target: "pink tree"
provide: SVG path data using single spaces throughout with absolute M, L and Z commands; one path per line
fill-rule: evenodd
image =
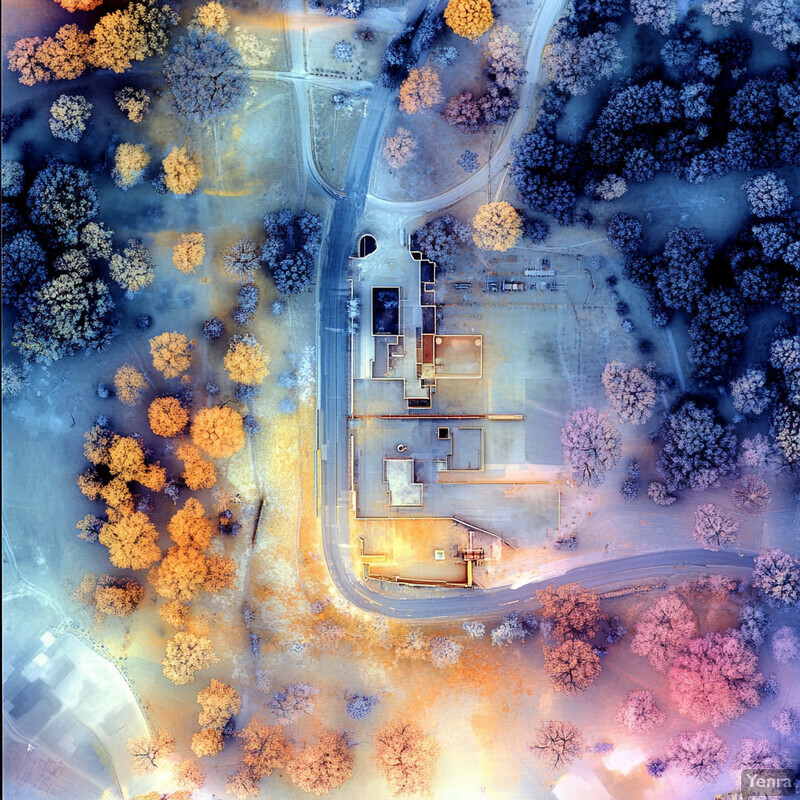
M 443 113 L 444 118 L 448 123 L 464 133 L 474 133 L 479 129 L 481 121 L 481 111 L 471 92 L 463 92 L 450 98 Z
M 762 477 L 756 474 L 746 473 L 736 482 L 731 491 L 731 496 L 736 507 L 740 510 L 752 515 L 757 515 L 765 510 L 772 501 L 770 490 Z
M 614 469 L 621 452 L 621 436 L 605 415 L 590 407 L 572 412 L 566 425 L 562 428 L 561 437 L 563 459 L 571 466 L 573 480 L 580 485 L 587 483 L 591 486 L 598 486 L 605 481 L 606 471 Z
M 404 166 L 413 158 L 417 145 L 416 141 L 408 129 L 399 126 L 395 134 L 385 139 L 383 147 L 383 155 L 387 163 L 392 170 L 400 169 Z
M 691 608 L 677 595 L 672 593 L 658 599 L 655 603 L 643 612 L 636 624 L 636 632 L 631 644 L 631 649 L 635 654 L 646 657 L 654 670 L 666 673 L 671 662 L 683 645 L 698 632 L 697 618 Z
M 685 731 L 669 741 L 666 746 L 665 757 L 671 766 L 675 766 L 678 770 L 698 784 L 709 783 L 716 779 L 722 771 L 722 767 L 730 753 L 730 749 L 722 738 L 707 729 L 697 731 Z
M 694 515 L 695 520 L 693 531 L 693 537 L 704 549 L 715 551 L 725 548 L 735 543 L 737 532 L 743 520 L 734 518 L 713 503 L 706 503 L 698 506 Z
M 708 723 L 715 727 L 727 721 L 741 716 L 748 708 L 757 706 L 760 700 L 759 686 L 764 678 L 758 669 L 758 657 L 737 633 L 710 633 L 702 637 L 692 639 L 675 658 L 669 671 L 669 682 L 672 695 L 679 712 L 699 723 Z
M 787 750 L 776 745 L 764 738 L 745 737 L 740 740 L 739 748 L 731 763 L 730 772 L 731 776 L 735 781 L 739 781 L 741 770 L 746 769 L 783 769 L 789 767 L 792 763 Z
M 637 690 L 630 692 L 617 711 L 616 718 L 618 722 L 626 727 L 631 731 L 637 733 L 648 733 L 655 730 L 664 724 L 666 717 L 665 713 L 656 705 L 652 693 L 648 690 Z

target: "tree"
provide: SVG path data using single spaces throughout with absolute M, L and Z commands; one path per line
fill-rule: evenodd
M 114 377 L 114 383 L 117 397 L 123 404 L 131 406 L 137 405 L 141 400 L 141 393 L 147 388 L 148 383 L 144 375 L 135 367 L 131 365 L 122 365 L 117 370 Z
M 713 503 L 700 504 L 695 511 L 694 518 L 693 538 L 705 549 L 715 551 L 731 546 L 735 543 L 738 530 L 743 520 L 734 518 Z
M 130 756 L 130 761 L 133 771 L 138 774 L 150 774 L 159 769 L 163 760 L 175 751 L 175 740 L 171 738 L 165 729 L 155 729 L 150 736 L 127 739 L 126 748 Z
M 196 446 L 212 458 L 227 458 L 241 450 L 245 443 L 245 435 L 243 426 L 242 415 L 225 405 L 202 409 L 197 413 L 191 425 L 190 432 L 192 440 Z
M 562 454 L 565 461 L 570 466 L 573 480 L 579 485 L 587 483 L 591 486 L 598 486 L 605 481 L 606 471 L 615 468 L 621 452 L 621 437 L 606 416 L 591 407 L 572 412 L 561 432 Z
M 191 274 L 201 264 L 205 257 L 206 252 L 204 234 L 200 232 L 182 234 L 179 240 L 173 248 L 172 255 L 172 263 L 178 270 L 186 274 Z
M 466 632 L 470 639 L 482 639 L 485 634 L 486 628 L 484 623 L 477 621 L 465 621 L 462 625 L 465 632 Z
M 472 220 L 472 237 L 475 245 L 481 249 L 504 252 L 512 248 L 522 235 L 522 223 L 520 215 L 510 204 L 504 201 L 488 203 L 480 206 Z
M 158 544 L 158 531 L 143 512 L 136 511 L 130 514 L 121 516 L 118 520 L 105 523 L 100 531 L 99 542 L 109 549 L 109 558 L 112 564 L 121 569 L 139 570 L 148 568 L 162 556 Z
M 681 649 L 698 631 L 697 618 L 689 606 L 676 594 L 671 593 L 660 598 L 642 613 L 636 623 L 634 637 L 631 643 L 631 650 L 636 654 L 647 658 L 652 668 L 661 673 L 666 673 L 671 663 Z
M 585 37 L 563 38 L 557 35 L 544 49 L 542 57 L 550 79 L 560 90 L 573 95 L 585 95 L 599 79 L 609 77 L 618 71 L 625 57 L 614 35 L 603 31 L 596 31 Z
M 109 259 L 112 253 L 112 243 L 114 231 L 106 228 L 104 223 L 89 222 L 82 229 L 80 236 L 80 242 L 85 246 L 85 253 L 88 258 L 99 259 Z
M 179 686 L 195 682 L 194 672 L 210 667 L 219 660 L 214 653 L 211 643 L 208 639 L 186 632 L 179 632 L 166 643 L 166 654 L 162 662 L 163 674 L 173 683 Z
M 476 133 L 483 121 L 480 107 L 472 92 L 462 92 L 448 99 L 443 115 L 444 119 L 463 133 Z
M 184 334 L 173 332 L 165 332 L 149 340 L 150 352 L 153 358 L 153 366 L 167 378 L 177 377 L 186 371 L 191 366 L 193 354 L 193 345 Z
M 206 561 L 207 571 L 205 580 L 202 588 L 209 593 L 217 593 L 225 589 L 236 589 L 236 565 L 233 559 L 222 556 L 212 555 L 207 557 Z
M 661 727 L 666 719 L 666 715 L 655 703 L 652 693 L 648 690 L 637 690 L 630 692 L 618 709 L 616 716 L 617 722 L 623 725 L 633 733 L 649 733 Z
M 471 237 L 470 227 L 448 214 L 430 220 L 419 229 L 413 232 L 411 238 L 412 249 L 420 251 L 425 258 L 444 268 L 454 265 L 461 245 L 469 241 Z
M 789 751 L 776 745 L 764 738 L 744 737 L 740 741 L 738 750 L 731 761 L 730 772 L 732 778 L 739 779 L 742 770 L 749 769 L 770 770 L 790 768 L 793 763 Z
M 409 130 L 403 127 L 398 127 L 394 134 L 384 140 L 382 151 L 383 156 L 387 163 L 390 169 L 395 170 L 399 169 L 406 165 L 413 157 L 417 146 L 417 142 L 411 134 Z
M 144 117 L 149 110 L 152 100 L 150 95 L 144 88 L 137 89 L 131 86 L 125 86 L 115 92 L 114 97 L 117 104 L 120 109 L 127 117 L 131 121 L 135 123 L 139 123 L 143 121 Z
M 712 24 L 726 27 L 738 22 L 743 22 L 744 0 L 706 0 L 701 7 L 702 12 L 711 18 Z
M 250 386 L 261 385 L 269 373 L 268 366 L 270 357 L 252 335 L 232 337 L 228 350 L 222 361 L 231 381 Z
M 258 779 L 254 777 L 246 767 L 242 767 L 235 773 L 226 778 L 226 793 L 235 795 L 238 800 L 244 800 L 257 797 L 260 791 L 258 783 Z
M 773 173 L 769 172 L 759 175 L 753 176 L 742 183 L 751 211 L 755 216 L 761 218 L 778 216 L 788 210 L 791 206 L 793 199 L 784 180 L 778 177 Z
M 411 69 L 408 77 L 401 83 L 399 91 L 399 102 L 401 111 L 410 115 L 424 109 L 430 108 L 442 101 L 441 83 L 437 72 L 433 68 L 427 67 Z
M 667 487 L 665 484 L 658 482 L 651 482 L 648 486 L 648 495 L 657 505 L 666 507 L 674 503 L 678 499 L 673 495 L 669 494 Z
M 315 696 L 320 693 L 318 688 L 306 683 L 282 685 L 283 691 L 274 693 L 268 705 L 279 725 L 289 725 L 298 720 L 303 713 L 312 715 L 316 707 L 317 702 Z
M 596 591 L 589 589 L 585 589 L 578 584 L 569 584 L 554 588 L 552 585 L 543 590 L 536 590 L 536 597 L 541 606 L 541 616 L 553 623 L 552 635 L 559 639 L 567 639 L 590 638 L 596 634 L 602 616 Z
M 76 244 L 78 240 L 78 230 L 82 225 L 96 216 L 99 209 L 96 191 L 92 183 L 88 172 L 84 170 L 56 159 L 52 161 L 38 173 L 29 190 L 27 198 L 28 207 L 34 224 L 51 232 L 58 241 L 64 244 Z
M 577 694 L 585 690 L 594 683 L 601 671 L 600 659 L 588 643 L 576 640 L 568 640 L 554 647 L 543 647 L 545 671 L 555 691 L 569 695 Z
M 396 719 L 388 722 L 376 730 L 373 737 L 374 749 L 373 759 L 378 770 L 386 780 L 390 794 L 395 797 L 417 794 L 427 794 L 431 792 L 436 762 L 440 752 L 439 746 L 434 738 L 425 736 L 416 724 L 402 719 Z
M 203 458 L 198 448 L 190 443 L 182 443 L 177 449 L 176 454 L 179 459 L 184 462 L 185 467 L 181 477 L 191 491 L 195 491 L 213 487 L 216 483 L 216 473 L 213 463 Z
M 772 501 L 771 493 L 765 481 L 761 476 L 750 473 L 744 473 L 734 485 L 731 491 L 731 496 L 736 507 L 740 510 L 752 515 L 757 515 L 765 510 Z
M 215 0 L 212 0 L 201 5 L 195 10 L 194 19 L 204 32 L 214 32 L 222 35 L 229 29 L 229 22 L 227 13 L 223 5 Z
M 663 260 L 657 266 L 655 273 L 657 285 L 668 308 L 693 311 L 698 300 L 705 291 L 705 274 L 712 260 L 714 253 L 713 245 L 698 228 L 674 228 L 667 236 L 663 252 Z
M 136 145 L 128 143 L 122 143 L 115 149 L 115 165 L 112 171 L 112 177 L 117 187 L 126 190 L 142 181 L 145 169 L 151 160 L 144 145 Z
M 12 49 L 7 52 L 10 71 L 20 73 L 19 82 L 28 86 L 32 86 L 39 82 L 49 81 L 53 76 L 51 70 L 42 57 L 41 50 L 42 40 L 38 37 L 27 37 L 16 41 Z
M 190 154 L 185 146 L 180 148 L 174 147 L 162 162 L 164 173 L 164 181 L 167 189 L 177 195 L 185 195 L 192 194 L 197 188 L 202 175 L 198 154 Z
M 110 259 L 109 270 L 111 278 L 119 284 L 130 295 L 147 288 L 152 282 L 154 278 L 154 264 L 150 252 L 140 241 L 133 239 L 128 239 L 122 254 L 114 253 Z
M 684 400 L 665 420 L 660 431 L 664 444 L 658 455 L 656 465 L 670 491 L 687 488 L 697 491 L 718 486 L 721 478 L 735 472 L 736 436 L 729 427 L 722 425 L 711 408 L 697 406 L 694 401 Z
M 449 637 L 432 637 L 430 641 L 430 661 L 436 668 L 443 669 L 457 663 L 464 648 L 460 643 Z
M 288 208 L 281 211 L 266 214 L 263 223 L 267 236 L 261 252 L 262 260 L 271 271 L 276 287 L 281 294 L 298 294 L 309 287 L 314 274 L 315 260 L 321 246 L 321 221 L 318 217 L 305 211 L 297 215 Z
M 800 743 L 800 714 L 796 708 L 785 708 L 775 717 L 771 720 L 770 724 L 772 728 L 788 741 L 794 744 Z
M 788 626 L 782 626 L 775 631 L 772 638 L 771 647 L 772 654 L 776 661 L 783 664 L 795 664 L 800 662 L 800 636 L 795 629 Z
M 183 603 L 189 603 L 196 599 L 203 587 L 207 574 L 206 556 L 194 547 L 184 547 L 174 546 L 169 548 L 160 564 L 148 573 L 148 579 L 158 594 L 170 600 L 175 599 Z
M 195 498 L 189 498 L 181 509 L 174 514 L 167 525 L 167 529 L 171 539 L 179 548 L 193 548 L 199 551 L 203 551 L 209 546 L 213 533 L 211 522 L 205 515 L 205 511 L 201 502 Z
M 230 114 L 243 106 L 250 90 L 249 74 L 238 51 L 215 32 L 203 33 L 191 29 L 189 35 L 180 39 L 164 62 L 164 76 L 172 94 L 173 106 L 176 112 L 192 122 L 199 123 Z
M 768 604 L 787 611 L 796 608 L 800 608 L 800 559 L 785 553 L 779 549 L 772 549 L 762 553 L 756 558 L 753 576 L 753 585 Z
M 98 580 L 94 595 L 94 600 L 97 611 L 103 614 L 124 618 L 133 613 L 143 598 L 143 589 L 139 582 L 131 578 L 103 575 Z
M 168 624 L 174 627 L 179 628 L 184 628 L 188 620 L 188 606 L 175 599 L 161 605 L 158 610 L 161 618 Z
M 188 413 L 175 396 L 159 397 L 152 401 L 148 409 L 148 418 L 150 427 L 154 434 L 167 438 L 175 437 L 184 430 L 188 423 Z
M 679 712 L 688 716 L 698 723 L 708 723 L 715 727 L 729 720 L 739 717 L 749 708 L 758 705 L 760 699 L 758 690 L 763 677 L 758 670 L 758 657 L 737 634 L 710 633 L 703 637 L 691 639 L 673 660 L 669 670 L 669 680 L 671 692 Z
M 90 63 L 100 69 L 109 69 L 118 74 L 131 68 L 133 62 L 157 55 L 163 55 L 169 40 L 169 28 L 177 24 L 178 16 L 168 4 L 158 5 L 158 0 L 139 0 L 130 3 L 124 9 L 105 14 L 93 28 L 90 34 L 90 45 L 87 56 Z
M 606 228 L 606 234 L 610 243 L 621 252 L 628 255 L 634 255 L 640 251 L 644 241 L 642 224 L 636 217 L 619 211 L 609 219 Z
M 197 693 L 197 701 L 202 709 L 198 718 L 198 723 L 203 727 L 209 727 L 222 730 L 230 718 L 240 712 L 242 703 L 239 693 L 230 686 L 216 679 L 212 679 L 208 687 Z
M 206 778 L 204 770 L 198 761 L 190 759 L 184 759 L 173 767 L 173 776 L 177 784 L 183 788 L 189 790 L 198 790 L 204 787 Z
M 682 773 L 699 785 L 712 782 L 718 777 L 726 760 L 730 754 L 730 749 L 724 739 L 707 730 L 685 731 L 667 742 L 665 757 L 668 763 L 675 766 Z
M 50 108 L 50 115 L 49 125 L 52 135 L 57 138 L 77 143 L 82 137 L 91 116 L 93 105 L 83 96 L 60 95 Z
M 84 73 L 87 67 L 86 57 L 89 44 L 89 36 L 76 25 L 71 24 L 60 27 L 55 35 L 42 40 L 37 37 L 18 40 L 8 54 L 10 71 L 21 72 L 19 81 L 26 85 L 33 85 L 40 81 L 76 79 Z
M 273 770 L 285 766 L 289 758 L 289 750 L 285 740 L 284 728 L 280 726 L 268 726 L 262 718 L 254 716 L 249 722 L 238 734 L 244 764 L 252 775 L 258 778 L 270 775 Z
M 488 74 L 489 80 L 501 87 L 512 90 L 526 78 L 527 72 L 524 68 L 524 59 L 519 35 L 507 25 L 500 25 L 493 28 L 488 37 L 487 54 L 489 58 Z
M 748 416 L 757 416 L 768 409 L 773 399 L 773 393 L 764 370 L 756 367 L 749 367 L 742 376 L 731 381 L 730 385 L 731 395 L 734 407 L 738 412 Z
M 317 734 L 317 744 L 307 746 L 287 764 L 287 771 L 292 782 L 304 791 L 318 797 L 326 794 L 342 785 L 352 777 L 353 773 L 354 756 L 347 733 L 339 733 L 328 730 L 323 730 Z
M 519 640 L 524 640 L 527 633 L 532 633 L 535 629 L 531 630 L 530 626 L 525 625 L 522 618 L 519 614 L 512 612 L 504 617 L 499 625 L 491 630 L 490 637 L 492 646 L 504 646 Z
M 604 368 L 601 379 L 606 395 L 615 411 L 619 414 L 621 422 L 630 422 L 636 425 L 642 425 L 651 417 L 657 394 L 657 384 L 654 378 L 635 366 L 629 370 L 624 364 L 618 361 L 612 361 Z
M 752 26 L 753 30 L 770 38 L 774 46 L 779 50 L 786 50 L 788 46 L 800 42 L 800 10 L 792 0 L 762 0 L 754 6 Z
M 631 8 L 634 18 L 634 22 L 638 25 L 649 25 L 664 36 L 668 34 L 677 17 L 677 0 L 631 0 Z
M 21 194 L 24 185 L 25 175 L 25 170 L 21 162 L 8 159 L 2 159 L 2 196 L 5 198 L 16 197 Z
M 584 750 L 582 733 L 573 722 L 559 720 L 541 721 L 534 739 L 526 746 L 536 757 L 544 761 L 550 769 L 556 769 L 563 766 L 569 766 L 576 758 L 580 758 Z
M 444 13 L 445 23 L 458 35 L 474 41 L 485 33 L 492 27 L 494 20 L 490 0 L 449 0 Z
M 222 751 L 224 747 L 224 743 L 220 729 L 214 728 L 206 728 L 193 734 L 191 740 L 190 748 L 195 755 L 199 758 L 216 755 Z
M 2 289 L 3 301 L 11 304 L 21 311 L 35 302 L 36 293 L 42 285 L 46 283 L 48 275 L 46 254 L 31 231 L 24 230 L 4 242 L 2 250 Z

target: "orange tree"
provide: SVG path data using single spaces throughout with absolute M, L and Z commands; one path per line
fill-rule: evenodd
M 186 759 L 181 761 L 173 767 L 173 776 L 177 784 L 188 790 L 197 790 L 202 789 L 205 784 L 206 779 L 205 772 L 200 763 L 191 759 Z
M 184 628 L 188 621 L 188 605 L 184 604 L 177 600 L 173 600 L 163 604 L 159 608 L 159 616 L 168 624 L 176 628 Z
M 444 18 L 449 27 L 458 35 L 474 41 L 485 33 L 492 27 L 494 20 L 490 0 L 450 0 L 444 12 Z
M 143 390 L 147 388 L 147 381 L 143 373 L 139 371 L 136 367 L 128 364 L 119 367 L 114 376 L 114 383 L 117 397 L 124 405 L 135 406 L 141 401 L 141 394 Z
M 158 398 L 152 401 L 148 410 L 148 418 L 152 432 L 156 435 L 169 438 L 178 435 L 186 426 L 189 418 L 188 413 L 177 398 L 169 396 Z
M 242 751 L 242 761 L 253 776 L 259 778 L 270 775 L 274 769 L 284 767 L 289 757 L 289 750 L 285 740 L 284 728 L 280 726 L 269 726 L 262 718 L 255 716 L 238 734 L 239 740 Z
M 158 594 L 170 600 L 178 600 L 182 602 L 192 602 L 202 590 L 207 574 L 206 558 L 204 554 L 192 547 L 183 547 L 173 546 L 168 550 L 160 564 L 151 570 L 148 576 L 148 580 L 155 589 Z
M 201 409 L 196 415 L 191 426 L 191 436 L 194 444 L 213 458 L 220 458 L 229 457 L 243 448 L 245 443 L 245 436 L 242 415 L 225 405 Z
M 168 524 L 167 529 L 172 540 L 180 547 L 184 548 L 191 547 L 201 551 L 206 549 L 210 543 L 213 532 L 211 522 L 205 515 L 205 511 L 200 501 L 195 498 L 189 498 L 181 509 L 175 513 Z
M 131 578 L 102 575 L 98 581 L 94 594 L 94 601 L 96 609 L 102 614 L 113 615 L 123 618 L 129 616 L 137 607 L 143 596 L 143 588 L 137 581 Z
M 308 746 L 287 764 L 287 771 L 291 780 L 302 790 L 316 796 L 321 796 L 341 786 L 352 777 L 353 771 L 354 757 L 348 737 L 346 733 L 339 733 L 329 730 L 323 730 L 318 735 L 316 744 Z
M 210 593 L 217 593 L 225 589 L 232 589 L 236 588 L 236 567 L 233 559 L 222 556 L 215 555 L 207 556 L 206 563 L 207 570 L 203 586 L 204 590 Z
M 220 730 L 213 728 L 206 728 L 193 734 L 191 741 L 190 747 L 192 751 L 198 758 L 208 756 L 213 756 L 222 751 L 224 744 Z
M 472 221 L 473 234 L 473 241 L 481 250 L 506 251 L 515 245 L 522 234 L 522 223 L 519 213 L 506 201 L 486 203 L 480 207 Z
M 180 445 L 176 452 L 177 458 L 184 462 L 185 467 L 182 477 L 189 489 L 193 491 L 213 487 L 216 483 L 216 473 L 213 463 L 203 458 L 199 449 L 193 444 L 186 442 Z
M 158 544 L 158 531 L 145 514 L 139 511 L 120 516 L 116 521 L 109 521 L 100 529 L 99 542 L 108 548 L 110 562 L 118 568 L 138 570 L 148 568 L 162 556 Z
M 189 154 L 186 147 L 174 147 L 163 161 L 164 179 L 167 189 L 177 195 L 187 195 L 192 193 L 196 190 L 202 175 L 199 158 L 196 154 Z
M 417 69 L 412 69 L 401 85 L 399 91 L 399 99 L 400 109 L 407 114 L 413 114 L 420 110 L 430 108 L 443 100 L 441 85 L 437 71 L 429 67 L 424 67 Z
M 223 360 L 224 367 L 232 381 L 251 386 L 260 385 L 268 373 L 268 365 L 270 358 L 263 348 L 251 334 L 246 336 L 234 336 L 231 340 L 228 351 Z
M 205 257 L 206 252 L 205 247 L 205 241 L 203 233 L 195 232 L 182 234 L 178 242 L 173 248 L 172 255 L 172 262 L 175 267 L 182 272 L 188 274 L 193 272 L 197 266 L 201 264 Z
M 174 637 L 167 642 L 165 658 L 161 661 L 164 675 L 177 686 L 195 682 L 194 672 L 208 668 L 219 660 L 214 653 L 211 643 L 208 639 L 186 632 L 177 632 Z
M 438 744 L 432 737 L 426 737 L 415 723 L 397 719 L 386 723 L 374 733 L 374 753 L 373 758 L 379 771 L 387 781 L 389 792 L 394 796 L 413 794 L 430 794 L 436 761 L 440 751 Z
M 188 370 L 192 363 L 194 340 L 190 341 L 185 335 L 175 332 L 165 332 L 149 340 L 150 350 L 153 360 L 153 366 L 167 378 L 177 377 Z
M 224 728 L 230 718 L 240 712 L 242 703 L 239 693 L 232 687 L 214 678 L 207 687 L 199 692 L 196 698 L 202 709 L 197 720 L 201 726 L 215 728 L 220 730 Z

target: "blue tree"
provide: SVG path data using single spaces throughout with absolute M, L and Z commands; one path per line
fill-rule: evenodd
M 3 302 L 11 304 L 22 310 L 29 305 L 35 293 L 47 277 L 45 253 L 31 231 L 24 230 L 5 243 L 2 249 L 2 292 Z
M 190 120 L 197 123 L 227 115 L 243 106 L 250 88 L 249 74 L 238 51 L 215 32 L 203 33 L 193 29 L 174 46 L 164 65 L 164 75 L 173 97 L 173 106 L 178 113 Z

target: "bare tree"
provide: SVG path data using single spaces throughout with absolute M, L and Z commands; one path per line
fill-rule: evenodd
M 771 493 L 764 479 L 758 475 L 746 472 L 736 483 L 731 490 L 731 496 L 736 507 L 740 510 L 752 515 L 757 515 L 763 512 L 769 506 L 772 501 Z
M 734 518 L 713 503 L 700 504 L 695 511 L 694 518 L 693 538 L 705 549 L 715 551 L 731 546 L 736 540 L 738 530 L 743 520 Z
M 583 752 L 583 735 L 579 728 L 572 722 L 560 720 L 550 720 L 541 722 L 534 739 L 526 747 L 538 758 L 544 760 L 551 769 L 570 765 L 576 758 L 580 758 Z

